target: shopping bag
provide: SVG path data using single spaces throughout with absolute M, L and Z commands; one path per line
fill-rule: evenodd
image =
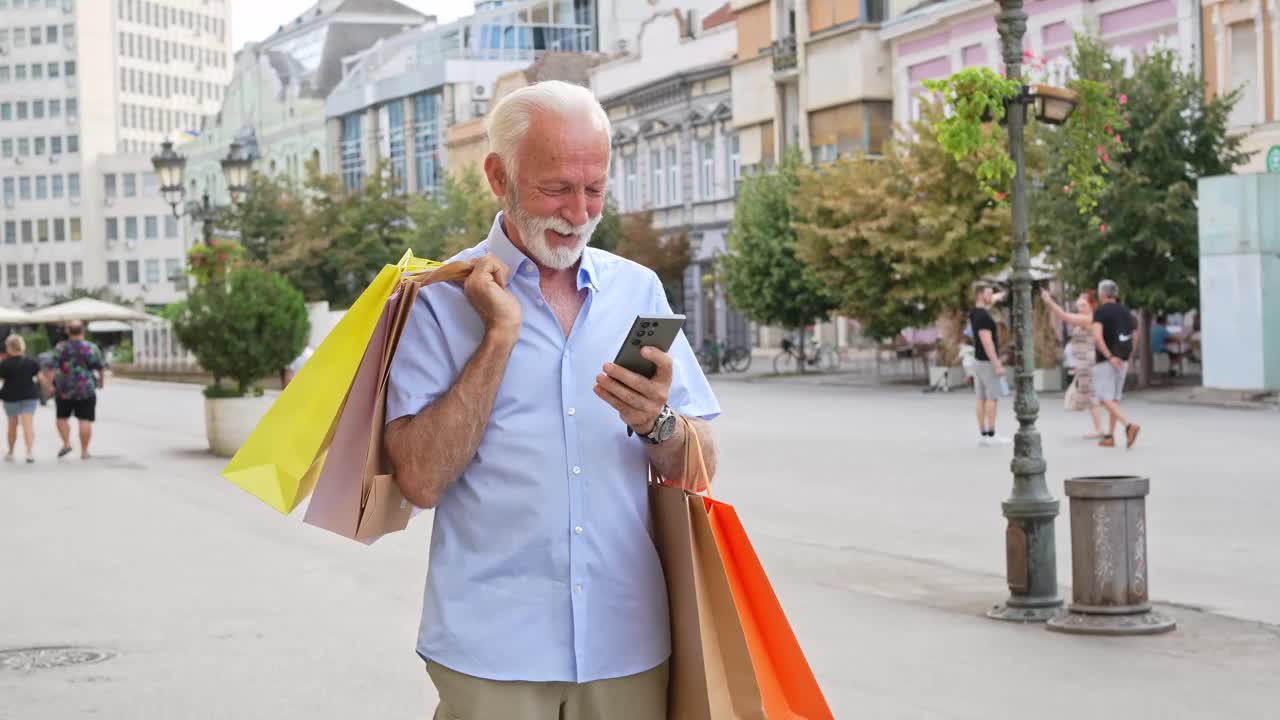
M 397 286 L 403 273 L 431 268 L 439 264 L 416 258 L 407 252 L 398 264 L 385 266 L 320 345 L 307 363 L 271 406 L 245 442 L 220 474 L 282 513 L 288 514 L 311 492 L 322 464 L 325 450 L 331 440 L 333 427 L 387 298 Z
M 1064 408 L 1069 411 L 1073 411 L 1077 410 L 1078 393 L 1077 382 L 1074 377 L 1064 393 Z
M 371 542 L 382 535 L 404 529 L 414 509 L 403 497 L 382 451 L 386 393 L 392 360 L 421 288 L 431 283 L 463 280 L 469 276 L 473 263 L 458 262 L 405 277 L 385 304 L 335 426 L 332 442 L 327 451 L 303 521 L 353 539 Z
M 732 506 L 663 482 L 657 477 L 650 483 L 650 499 L 657 547 L 667 583 L 670 604 L 672 649 L 669 689 L 669 717 L 693 720 L 830 720 L 833 716 Z M 687 426 L 684 486 L 698 489 L 710 487 L 697 435 Z

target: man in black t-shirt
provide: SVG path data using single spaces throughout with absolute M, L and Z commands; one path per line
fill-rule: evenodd
M 1130 360 L 1135 352 L 1138 335 L 1132 315 L 1128 308 L 1118 302 L 1118 285 L 1112 280 L 1103 280 L 1098 287 L 1100 304 L 1094 315 L 1092 327 L 1097 352 L 1093 378 L 1095 398 L 1109 413 L 1109 434 L 1098 443 L 1104 447 L 1114 447 L 1117 422 L 1126 427 L 1126 447 L 1133 447 L 1141 428 L 1124 415 L 1120 407 Z
M 1005 370 L 999 355 L 998 328 L 990 312 L 997 298 L 991 285 L 979 284 L 975 291 L 975 306 L 968 314 L 975 347 L 974 366 L 974 383 L 977 399 L 976 411 L 980 433 L 980 445 L 984 446 L 1009 444 L 1010 440 L 996 435 L 995 430 L 998 398 L 1005 394 L 1003 381 Z

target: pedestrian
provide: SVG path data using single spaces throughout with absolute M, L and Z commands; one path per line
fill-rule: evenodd
M 1074 389 L 1069 394 L 1071 401 L 1069 409 L 1076 411 L 1089 410 L 1095 431 L 1086 435 L 1086 439 L 1097 440 L 1105 437 L 1100 408 L 1094 396 L 1094 384 L 1093 371 L 1096 349 L 1094 345 L 1092 325 L 1094 320 L 1095 304 L 1089 293 L 1081 293 L 1075 302 L 1076 312 L 1071 314 L 1058 305 L 1047 288 L 1042 288 L 1041 293 L 1044 302 L 1060 320 L 1070 326 L 1070 340 L 1068 346 L 1068 353 L 1073 362 L 1072 375 L 1072 385 Z
M 4 341 L 5 358 L 0 364 L 0 400 L 3 404 L 7 420 L 7 452 L 4 460 L 13 463 L 19 425 L 21 426 L 26 453 L 26 463 L 34 463 L 34 413 L 39 403 L 40 395 L 39 382 L 40 366 L 35 360 L 27 356 L 25 340 L 21 335 L 11 334 Z
M 670 622 L 663 571 L 650 533 L 649 471 L 683 484 L 686 436 L 697 431 L 711 473 L 716 459 L 709 423 L 720 407 L 685 336 L 680 333 L 668 354 L 648 347 L 642 352 L 658 369 L 650 379 L 611 364 L 637 315 L 665 315 L 671 312 L 659 278 L 649 269 L 587 245 L 601 217 L 609 178 L 610 123 L 596 98 L 582 86 L 548 80 L 514 91 L 495 106 L 486 122 L 490 151 L 483 163 L 490 188 L 503 204 L 485 240 L 454 258 L 477 263 L 465 284 L 439 283 L 424 287 L 397 347 L 387 394 L 385 448 L 403 495 L 417 506 L 435 508 L 418 651 L 440 696 L 436 718 L 559 718 L 567 720 L 658 720 L 666 717 Z
M 74 416 L 77 421 L 82 460 L 90 458 L 89 449 L 96 413 L 97 390 L 104 386 L 105 376 L 102 352 L 97 345 L 85 339 L 85 327 L 81 321 L 71 321 L 67 327 L 67 339 L 58 343 L 53 352 L 53 363 L 57 427 L 62 445 L 57 457 L 61 458 L 72 452 L 69 419 Z
M 1120 405 L 1130 361 L 1136 346 L 1135 324 L 1131 313 L 1118 299 L 1119 289 L 1116 282 L 1104 279 L 1098 286 L 1100 304 L 1093 317 L 1092 332 L 1096 350 L 1094 381 L 1096 397 L 1109 414 L 1108 432 L 1098 443 L 1104 447 L 1114 447 L 1116 424 L 1124 424 L 1126 431 L 1126 447 L 1133 447 L 1141 428 L 1124 415 Z
M 975 307 L 969 312 L 969 320 L 974 339 L 974 360 L 973 364 L 974 384 L 977 399 L 976 412 L 981 446 L 1007 445 L 1012 441 L 995 433 L 999 398 L 1006 393 L 1005 369 L 999 354 L 999 330 L 990 310 L 1002 296 L 997 296 L 992 285 L 980 282 L 975 288 Z

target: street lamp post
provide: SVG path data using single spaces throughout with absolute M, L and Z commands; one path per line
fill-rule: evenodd
M 1027 622 L 1045 622 L 1057 613 L 1063 604 L 1058 592 L 1054 523 L 1060 506 L 1045 482 L 1046 467 L 1039 434 L 1035 426 L 1040 406 L 1034 388 L 1034 361 L 1032 326 L 1032 282 L 1028 236 L 1027 193 L 1025 173 L 1024 136 L 1028 104 L 1034 104 L 1038 115 L 1050 122 L 1063 122 L 1071 106 L 1063 114 L 1047 117 L 1061 109 L 1062 96 L 1029 93 L 1025 87 L 1006 112 L 1010 155 L 1015 167 L 1011 196 L 1013 235 L 1013 252 L 1011 280 L 1013 307 L 1012 325 L 1015 342 L 1016 391 L 1015 410 L 1019 423 L 1014 444 L 1012 495 L 1001 506 L 1007 522 L 1006 549 L 1008 599 L 987 613 L 993 619 Z M 1023 9 L 1024 0 L 998 0 L 1001 10 L 996 20 L 1008 79 L 1018 81 L 1022 79 L 1023 40 L 1027 17 Z
M 183 204 L 185 194 L 184 177 L 186 158 L 174 151 L 172 142 L 167 141 L 162 144 L 160 154 L 153 157 L 152 162 L 159 179 L 161 191 L 165 200 L 170 204 L 175 217 L 186 216 L 202 225 L 204 244 L 211 245 L 214 222 L 226 209 L 213 205 L 210 200 L 207 188 L 203 193 L 200 201 L 188 201 Z M 253 159 L 242 149 L 240 142 L 232 142 L 226 157 L 220 161 L 233 206 L 239 203 L 247 191 Z

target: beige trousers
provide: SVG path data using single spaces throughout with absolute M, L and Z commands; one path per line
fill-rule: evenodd
M 667 720 L 668 663 L 634 675 L 585 683 L 500 681 L 477 678 L 457 672 L 434 662 L 427 662 L 426 669 L 439 694 L 440 702 L 434 716 L 434 720 Z

